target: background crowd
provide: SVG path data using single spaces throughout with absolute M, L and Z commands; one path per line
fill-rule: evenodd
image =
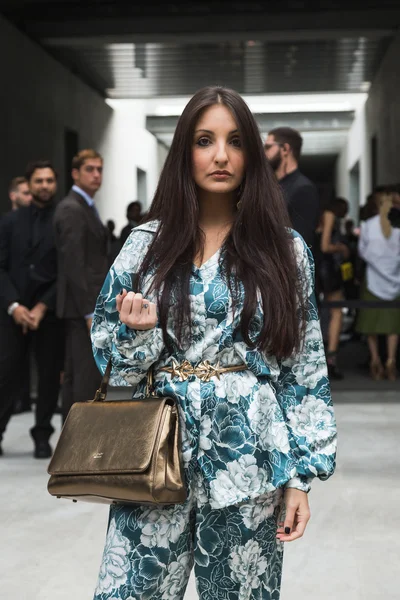
M 92 399 L 100 383 L 100 375 L 93 359 L 89 335 L 97 297 L 110 265 L 134 226 L 143 218 L 140 201 L 130 203 L 127 212 L 128 223 L 118 239 L 114 233 L 113 223 L 103 224 L 95 205 L 95 196 L 102 184 L 103 170 L 103 159 L 95 150 L 82 150 L 73 160 L 71 173 L 74 184 L 65 199 L 57 200 L 57 172 L 50 161 L 42 160 L 29 163 L 24 177 L 13 178 L 8 189 L 12 208 L 0 222 L 0 443 L 12 413 L 31 409 L 30 390 L 31 356 L 34 357 L 37 390 L 35 424 L 30 433 L 34 442 L 34 457 L 49 458 L 53 452 L 48 440 L 54 430 L 51 423 L 54 412 L 60 410 L 64 421 L 72 403 Z M 61 388 L 61 406 L 58 405 Z
M 351 336 L 367 341 L 370 354 L 369 367 L 371 377 L 378 381 L 386 378 L 393 382 L 397 377 L 398 345 L 400 330 L 400 233 L 399 226 L 400 204 L 400 184 L 384 185 L 375 188 L 359 211 L 360 227 L 355 227 L 354 221 L 346 219 L 349 209 L 348 201 L 343 198 L 332 197 L 326 206 L 321 206 L 316 186 L 299 171 L 302 142 L 301 134 L 290 128 L 282 127 L 270 131 L 265 144 L 266 155 L 277 176 L 287 203 L 293 226 L 303 237 L 313 252 L 316 269 L 316 286 L 321 312 L 324 333 L 329 374 L 331 379 L 341 380 L 344 376 L 339 366 L 338 353 L 343 331 L 343 308 L 345 304 L 355 307 L 350 310 L 351 320 Z M 323 305 L 327 314 L 323 314 Z
M 89 336 L 96 299 L 109 268 L 133 229 L 145 218 L 140 201 L 131 202 L 126 209 L 127 224 L 117 236 L 112 219 L 103 224 L 94 202 L 103 179 L 103 158 L 94 150 L 83 150 L 73 158 L 71 174 L 74 184 L 65 199 L 57 200 L 57 171 L 49 161 L 37 161 L 28 165 L 25 176 L 13 178 L 9 187 L 11 210 L 0 220 L 0 457 L 3 453 L 1 442 L 12 413 L 31 410 L 30 390 L 31 356 L 35 357 L 37 384 L 35 424 L 31 430 L 35 458 L 49 458 L 53 452 L 48 440 L 54 431 L 51 423 L 54 412 L 61 412 L 64 421 L 73 402 L 85 401 L 93 397 L 100 383 L 100 376 L 93 359 Z M 360 210 L 360 227 L 346 217 L 349 207 L 346 199 L 333 197 L 327 206 L 322 206 L 315 185 L 299 171 L 302 142 L 300 134 L 291 128 L 281 127 L 271 131 L 265 142 L 265 154 L 279 181 L 293 226 L 303 237 L 313 252 L 316 268 L 316 287 L 321 314 L 326 316 L 324 330 L 329 375 L 333 379 L 343 379 L 338 353 L 343 332 L 343 303 L 358 300 L 357 308 L 346 309 L 352 316 L 351 335 L 360 337 L 368 346 L 370 354 L 369 368 L 373 380 L 396 380 L 400 326 L 400 184 L 377 187 Z

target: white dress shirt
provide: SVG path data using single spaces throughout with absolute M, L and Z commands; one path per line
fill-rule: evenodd
M 358 248 L 359 254 L 363 260 L 367 263 L 367 287 L 370 292 L 379 298 L 390 301 L 400 296 L 400 229 L 393 228 L 390 238 L 386 238 L 383 234 L 380 222 L 380 216 L 378 215 L 362 224 Z

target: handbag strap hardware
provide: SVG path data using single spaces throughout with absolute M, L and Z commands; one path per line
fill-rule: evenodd
M 108 386 L 112 368 L 112 362 L 110 357 L 104 375 L 101 382 L 100 387 L 95 393 L 94 402 L 101 402 L 105 401 L 107 396 Z M 156 396 L 154 388 L 154 367 L 152 366 L 149 370 L 147 374 L 146 395 L 149 396 Z

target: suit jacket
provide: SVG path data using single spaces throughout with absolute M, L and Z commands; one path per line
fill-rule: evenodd
M 286 200 L 293 229 L 301 235 L 309 247 L 313 247 L 315 240 L 315 232 L 318 225 L 319 213 L 320 213 L 318 193 L 314 184 L 297 169 L 280 180 L 280 185 Z
M 72 190 L 58 205 L 55 213 L 54 222 L 55 236 L 58 255 L 57 308 L 57 317 L 71 319 L 82 318 L 94 312 L 97 297 L 101 288 L 108 270 L 107 249 L 107 231 L 94 211 L 81 195 Z
M 33 241 L 33 231 L 36 206 L 32 205 L 7 214 L 0 220 L 0 305 L 6 311 L 10 304 L 17 301 L 31 309 L 37 302 L 44 302 L 50 311 L 54 311 L 56 306 L 57 256 L 53 232 L 53 220 L 55 209 L 54 204 L 41 210 L 46 211 L 45 218 L 40 229 L 40 237 Z

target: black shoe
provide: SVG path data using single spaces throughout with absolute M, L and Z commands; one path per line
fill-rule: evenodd
M 39 441 L 35 442 L 35 445 L 34 458 L 41 459 L 47 459 L 51 457 L 52 455 L 52 449 L 48 441 L 46 440 L 41 440 L 43 441 Z
M 338 381 L 344 379 L 344 375 L 343 374 L 338 368 L 335 364 L 329 364 L 328 362 L 328 373 L 329 379 Z
M 1 444 L 0 447 L 0 456 L 3 456 L 3 450 Z

